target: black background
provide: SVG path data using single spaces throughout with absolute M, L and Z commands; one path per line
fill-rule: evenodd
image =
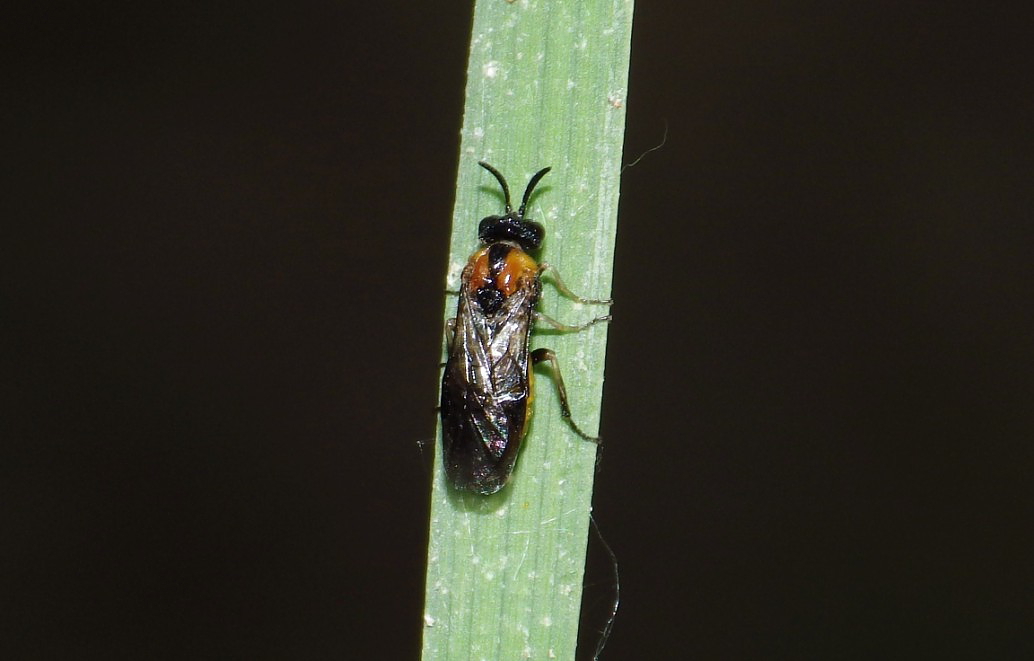
M 467 3 L 391 2 L 365 3 L 93 3 L 5 16 L 6 44 L 16 57 L 3 92 L 2 403 L 0 646 L 6 658 L 293 659 L 410 659 L 418 657 L 430 451 L 417 444 L 432 439 L 442 298 L 470 18 Z M 1021 3 L 699 3 L 644 1 L 636 7 L 625 162 L 668 139 L 624 174 L 602 434 L 608 439 L 596 494 L 597 518 L 621 562 L 622 609 L 604 659 L 751 658 L 1018 658 L 1031 652 L 1034 394 L 1031 45 Z M 605 562 L 588 591 L 605 602 Z

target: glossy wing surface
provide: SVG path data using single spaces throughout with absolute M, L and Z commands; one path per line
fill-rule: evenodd
M 528 339 L 535 296 L 531 287 L 517 289 L 494 315 L 484 315 L 465 287 L 461 292 L 451 347 L 443 378 L 441 406 L 446 471 L 456 487 L 483 493 L 492 493 L 501 489 L 512 470 L 525 429 L 529 394 L 528 373 Z

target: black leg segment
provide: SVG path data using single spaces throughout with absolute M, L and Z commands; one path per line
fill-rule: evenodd
M 550 361 L 553 372 L 553 380 L 556 387 L 560 402 L 562 415 L 575 433 L 585 440 L 597 443 L 601 442 L 600 438 L 586 433 L 573 421 L 566 390 L 556 354 L 552 350 L 545 348 L 540 348 L 531 352 L 532 365 L 545 361 Z

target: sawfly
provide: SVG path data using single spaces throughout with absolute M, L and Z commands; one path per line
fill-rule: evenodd
M 542 292 L 541 275 L 552 267 L 536 261 L 529 253 L 539 250 L 544 236 L 544 226 L 524 216 L 534 187 L 552 168 L 542 168 L 531 177 L 517 211 L 512 210 L 508 185 L 502 174 L 488 163 L 478 163 L 498 180 L 506 203 L 503 215 L 492 215 L 481 220 L 478 231 L 481 247 L 471 256 L 462 272 L 457 313 L 446 325 L 448 352 L 441 388 L 440 410 L 443 434 L 444 462 L 447 477 L 455 489 L 488 495 L 503 489 L 513 470 L 532 412 L 533 388 L 533 365 L 546 360 L 551 364 L 563 416 L 581 438 L 598 443 L 599 439 L 584 433 L 572 420 L 566 391 L 555 352 L 544 348 L 530 350 L 531 327 L 539 320 L 561 331 L 577 331 L 611 319 L 609 314 L 574 327 L 558 323 L 535 309 Z M 582 303 L 610 305 L 610 300 L 585 299 L 572 294 L 552 268 L 554 281 L 562 293 Z

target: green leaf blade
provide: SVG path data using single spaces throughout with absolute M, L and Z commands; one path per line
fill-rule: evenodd
M 486 160 L 507 176 L 517 205 L 529 176 L 542 167 L 553 166 L 531 200 L 526 214 L 544 225 L 547 235 L 539 257 L 554 266 L 574 293 L 598 299 L 610 296 L 632 13 L 631 0 L 588 0 L 580 2 L 477 0 L 474 17 L 447 289 L 456 291 L 464 263 L 477 246 L 477 223 L 485 216 L 502 212 L 497 183 L 476 162 Z M 549 369 L 537 369 L 533 417 L 512 479 L 502 491 L 490 497 L 457 493 L 447 485 L 438 448 L 434 475 L 424 623 L 423 661 L 574 658 L 597 446 L 576 436 L 562 418 Z M 590 434 L 598 428 L 607 327 L 599 324 L 579 333 L 560 333 L 540 327 L 533 335 L 532 348 L 547 346 L 557 351 L 576 423 Z M 546 273 L 539 310 L 563 323 L 580 323 L 607 312 L 604 306 L 578 304 L 558 293 Z M 455 296 L 446 301 L 446 318 L 455 315 Z

